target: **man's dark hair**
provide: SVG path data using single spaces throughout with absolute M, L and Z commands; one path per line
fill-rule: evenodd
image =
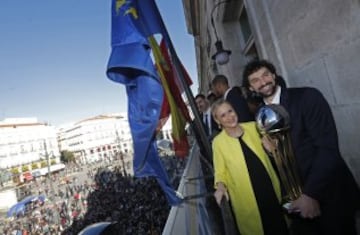
M 208 94 L 207 97 L 208 100 L 212 98 L 216 98 L 216 95 L 215 94 L 211 92 L 211 93 Z
M 217 75 L 213 78 L 211 85 L 212 83 L 212 86 L 215 86 L 217 84 L 224 84 L 228 86 L 228 80 L 226 76 L 224 75 L 219 75 L 221 74 Z
M 248 63 L 245 67 L 243 73 L 242 86 L 248 88 L 250 87 L 249 81 L 248 77 L 253 73 L 264 67 L 268 69 L 271 73 L 275 74 L 275 77 L 277 77 L 276 70 L 275 66 L 273 64 L 266 60 L 261 60 L 257 59 Z
M 195 96 L 195 100 L 199 98 L 206 99 L 205 95 L 201 94 L 199 94 Z

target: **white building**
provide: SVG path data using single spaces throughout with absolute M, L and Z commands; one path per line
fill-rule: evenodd
M 61 151 L 67 150 L 75 154 L 76 161 L 83 163 L 91 162 L 101 160 L 109 160 L 113 158 L 117 152 L 127 153 L 131 156 L 133 152 L 133 146 L 129 124 L 126 115 L 121 115 L 117 114 L 115 115 L 101 115 L 83 120 L 75 123 L 65 125 L 59 128 L 58 133 L 59 146 Z
M 7 118 L 0 122 L 0 168 L 9 168 L 19 166 L 46 159 L 47 153 L 50 158 L 55 158 L 57 163 L 59 160 L 60 154 L 57 142 L 55 127 L 51 126 L 46 123 L 42 123 L 37 120 L 37 118 Z
M 161 136 L 162 138 L 160 139 L 165 139 L 170 141 L 173 142 L 172 133 L 172 121 L 171 114 L 168 119 L 161 129 L 162 134 Z

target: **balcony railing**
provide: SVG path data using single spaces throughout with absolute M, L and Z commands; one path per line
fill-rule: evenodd
M 212 191 L 213 175 L 208 175 L 204 174 L 206 165 L 202 163 L 198 146 L 195 144 L 191 149 L 188 161 L 178 188 L 178 192 L 184 196 L 185 200 L 181 205 L 172 207 L 162 234 L 165 235 L 176 234 L 193 235 L 191 234 L 202 235 L 216 235 L 220 234 L 235 235 L 239 234 L 233 218 L 232 212 L 228 202 L 225 200 L 222 201 L 221 208 L 217 205 Z

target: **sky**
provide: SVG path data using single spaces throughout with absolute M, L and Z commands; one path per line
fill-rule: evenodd
M 127 98 L 124 86 L 108 79 L 106 75 L 106 68 L 111 50 L 110 40 L 111 32 L 111 0 L 63 0 L 59 1 L 39 0 L 0 0 L 0 120 L 8 118 L 37 117 L 40 122 L 47 122 L 55 126 L 103 114 L 127 112 Z M 194 82 L 191 89 L 196 90 L 197 78 L 194 43 L 193 35 L 188 34 L 181 0 L 156 0 L 159 9 L 178 55 Z

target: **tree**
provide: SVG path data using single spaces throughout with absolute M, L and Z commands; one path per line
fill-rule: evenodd
M 38 163 L 32 163 L 31 167 L 33 171 L 34 170 L 39 168 Z
M 42 161 L 41 164 L 41 168 L 43 168 L 47 167 L 48 163 L 47 165 L 47 161 Z
M 75 158 L 74 154 L 70 151 L 64 150 L 65 151 L 61 151 L 61 161 L 66 163 L 71 162 L 75 162 Z
M 18 175 L 19 173 L 19 169 L 17 167 L 13 167 L 11 170 L 11 173 L 14 175 Z
M 30 171 L 29 170 L 29 166 L 27 165 L 23 165 L 22 168 L 22 172 Z

